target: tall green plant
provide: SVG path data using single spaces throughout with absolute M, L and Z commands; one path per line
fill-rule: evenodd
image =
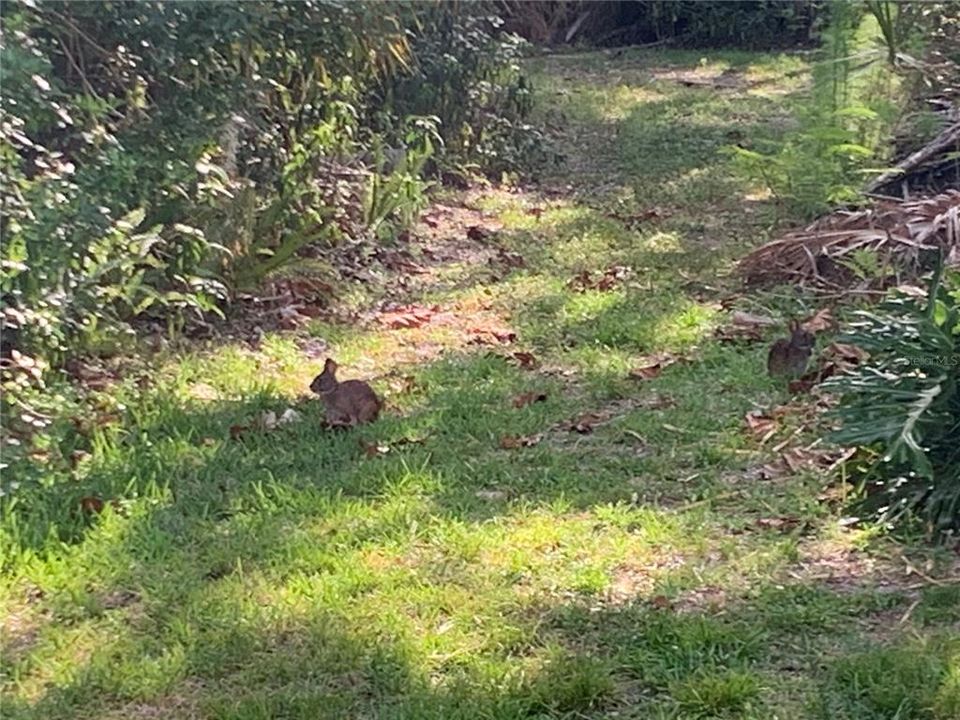
M 729 147 L 735 170 L 751 181 L 767 187 L 792 215 L 812 217 L 840 204 L 856 204 L 862 200 L 861 187 L 866 173 L 885 161 L 884 155 L 895 124 L 901 85 L 900 77 L 889 71 L 875 45 L 879 30 L 872 16 L 864 15 L 862 6 L 839 1 L 830 3 L 830 22 L 824 34 L 821 56 L 814 65 L 811 89 L 796 111 L 800 127 L 784 139 L 765 147 L 761 142 L 755 148 Z
M 901 21 L 902 17 L 898 4 L 887 0 L 866 0 L 865 5 L 875 18 L 880 28 L 882 35 L 882 39 L 886 49 L 888 62 L 892 65 L 896 63 L 903 37 L 903 25 Z
M 895 522 L 915 513 L 926 519 L 934 531 L 960 530 L 960 273 L 944 273 L 941 264 L 933 276 L 926 300 L 897 294 L 872 311 L 862 311 L 844 341 L 858 345 L 870 353 L 870 360 L 854 372 L 831 381 L 826 386 L 841 394 L 836 416 L 842 425 L 831 438 L 839 444 L 863 449 L 858 465 L 860 476 L 868 492 L 864 505 L 885 521 Z
M 436 148 L 435 160 L 442 164 L 472 164 L 492 174 L 520 169 L 544 162 L 547 158 L 542 134 L 526 122 L 533 103 L 532 89 L 519 68 L 524 42 L 517 36 L 501 32 L 502 20 L 480 3 L 438 3 L 418 15 L 418 29 L 411 40 L 412 63 L 409 73 L 396 76 L 394 83 L 384 86 L 380 102 L 392 107 L 400 117 L 436 117 L 443 146 Z

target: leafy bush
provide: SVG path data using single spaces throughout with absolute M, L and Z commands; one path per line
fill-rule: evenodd
M 533 103 L 531 87 L 522 74 L 519 63 L 525 45 L 518 36 L 499 33 L 503 21 L 498 16 L 475 14 L 469 10 L 437 4 L 421 15 L 421 31 L 411 40 L 411 51 L 417 62 L 409 73 L 397 77 L 396 83 L 385 91 L 384 99 L 393 102 L 400 116 L 437 116 L 446 155 L 477 166 L 490 173 L 513 171 L 545 161 L 544 139 L 540 131 L 525 122 Z
M 317 244 L 330 251 L 345 237 L 387 242 L 414 219 L 425 204 L 430 174 L 447 164 L 470 163 L 494 172 L 525 162 L 533 133 L 522 123 L 530 105 L 529 90 L 517 68 L 518 42 L 497 32 L 496 22 L 457 4 L 395 4 L 309 0 L 299 3 L 3 3 L 0 199 L 3 203 L 0 289 L 3 476 L 0 503 L 11 546 L 41 546 L 48 530 L 68 542 L 86 523 L 75 511 L 83 494 L 71 464 L 101 442 L 102 403 L 124 394 L 88 396 L 48 370 L 73 367 L 71 356 L 132 350 L 135 322 L 178 330 L 189 313 L 218 313 L 235 291 L 252 287 Z M 36 523 L 19 523 L 28 514 Z
M 250 286 L 290 261 L 308 244 L 335 244 L 345 236 L 389 237 L 414 218 L 424 202 L 429 164 L 472 162 L 496 172 L 525 160 L 513 148 L 529 148 L 530 129 L 521 122 L 530 108 L 529 90 L 517 67 L 519 43 L 497 32 L 497 21 L 458 5 L 374 3 L 312 0 L 301 3 L 9 3 L 2 6 L 4 79 L 0 147 L 3 163 L 3 300 L 5 328 L 17 347 L 58 363 L 67 355 L 111 346 L 137 316 L 149 315 L 176 328 L 185 312 L 214 312 L 236 289 Z
M 881 44 L 883 36 L 875 18 L 864 14 L 861 8 L 845 3 L 831 4 L 830 19 L 819 61 L 814 65 L 811 90 L 797 109 L 798 129 L 768 145 L 759 142 L 755 147 L 730 147 L 734 169 L 746 178 L 766 188 L 793 215 L 812 217 L 840 204 L 855 204 L 861 200 L 860 191 L 866 172 L 884 162 L 884 155 L 897 118 L 902 79 L 886 64 L 887 50 Z
M 917 512 L 936 531 L 960 530 L 960 333 L 960 273 L 942 273 L 938 270 L 932 281 L 928 296 L 924 300 L 898 293 L 872 311 L 862 311 L 845 341 L 859 345 L 870 353 L 870 360 L 852 373 L 826 383 L 842 395 L 836 414 L 842 425 L 832 438 L 841 445 L 863 447 L 859 472 L 869 491 L 864 505 L 887 521 L 897 521 Z

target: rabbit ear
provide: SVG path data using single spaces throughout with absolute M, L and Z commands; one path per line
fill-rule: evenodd
M 797 332 L 800 328 L 800 322 L 795 318 L 790 320 L 788 324 L 788 328 L 792 333 Z
M 334 373 L 338 367 L 337 363 L 331 358 L 327 358 L 324 365 L 324 372 Z

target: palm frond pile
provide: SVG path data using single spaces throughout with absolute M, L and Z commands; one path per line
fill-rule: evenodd
M 793 231 L 755 250 L 740 262 L 739 270 L 749 285 L 764 285 L 784 283 L 848 290 L 866 289 L 927 270 L 936 249 L 941 248 L 947 265 L 960 266 L 960 190 L 950 189 L 931 197 L 901 201 L 891 198 L 878 200 L 872 208 L 856 211 L 839 211 L 823 217 L 805 228 Z M 871 268 L 864 268 L 863 258 L 873 255 Z

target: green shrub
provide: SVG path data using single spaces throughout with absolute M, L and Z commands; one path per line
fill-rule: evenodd
M 534 166 L 547 160 L 543 134 L 525 121 L 533 106 L 532 88 L 521 72 L 519 62 L 525 45 L 519 37 L 498 32 L 503 21 L 497 16 L 484 14 L 481 7 L 438 4 L 423 12 L 419 19 L 421 29 L 411 41 L 411 53 L 417 62 L 409 73 L 397 76 L 396 82 L 384 92 L 382 102 L 394 103 L 399 116 L 437 116 L 443 143 L 443 154 L 446 158 L 472 164 L 491 174 Z
M 783 138 L 749 147 L 728 147 L 735 171 L 748 180 L 769 190 L 786 211 L 793 216 L 812 217 L 839 205 L 856 204 L 862 200 L 861 189 L 866 172 L 881 165 L 897 118 L 897 100 L 901 91 L 901 79 L 885 61 L 886 51 L 877 45 L 883 34 L 874 17 L 864 15 L 861 8 L 849 3 L 833 3 L 818 62 L 814 66 L 811 88 L 795 111 L 800 126 Z
M 842 426 L 831 437 L 840 445 L 859 446 L 864 450 L 858 470 L 869 492 L 864 505 L 887 521 L 897 521 L 917 512 L 936 531 L 960 529 L 960 302 L 960 278 L 957 273 L 936 273 L 932 280 L 928 296 L 924 299 L 897 293 L 874 310 L 860 312 L 844 342 L 856 344 L 870 352 L 870 360 L 851 373 L 827 382 L 826 386 L 842 394 L 836 415 Z
M 214 312 L 236 289 L 249 287 L 292 260 L 309 244 L 335 245 L 342 237 L 364 235 L 387 239 L 413 220 L 426 200 L 427 172 L 444 163 L 474 163 L 494 172 L 516 168 L 529 154 L 531 135 L 523 121 L 530 108 L 529 89 L 518 69 L 519 42 L 497 32 L 497 21 L 460 4 L 396 4 L 313 0 L 301 3 L 4 3 L 2 138 L 4 225 L 2 284 L 5 328 L 18 332 L 17 347 L 58 364 L 64 356 L 111 346 L 112 336 L 128 334 L 132 318 L 147 315 L 177 328 L 186 312 Z

